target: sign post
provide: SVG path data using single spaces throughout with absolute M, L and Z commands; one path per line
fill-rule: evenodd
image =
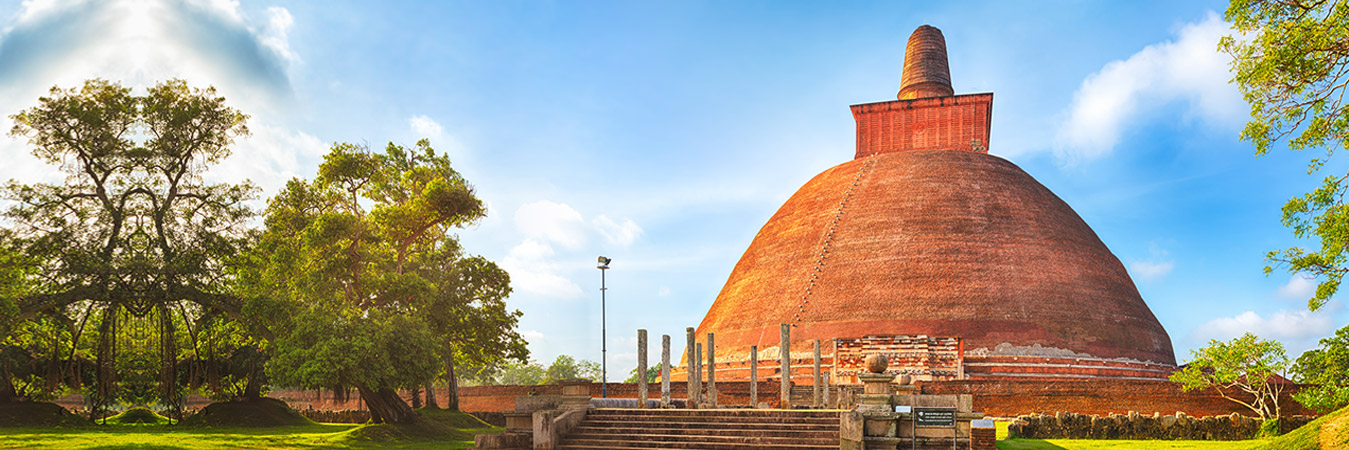
M 913 435 L 912 448 L 916 448 L 916 442 L 918 438 L 916 429 L 920 427 L 927 428 L 951 428 L 953 431 L 952 440 L 953 450 L 957 449 L 958 435 L 959 436 L 956 418 L 957 412 L 957 408 L 925 408 L 915 407 L 913 410 Z

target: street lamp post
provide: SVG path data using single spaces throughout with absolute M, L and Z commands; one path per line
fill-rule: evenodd
M 601 305 L 602 319 L 602 398 L 607 398 L 607 331 L 605 313 L 605 297 L 607 289 L 605 285 L 605 273 L 613 259 L 602 256 L 598 256 L 597 267 L 601 272 L 601 279 L 602 283 L 601 292 L 602 301 Z

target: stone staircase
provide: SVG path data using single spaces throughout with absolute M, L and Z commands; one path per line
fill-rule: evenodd
M 840 445 L 840 411 L 731 409 L 703 410 L 673 409 L 591 409 L 580 423 L 561 439 L 559 449 L 591 450 L 688 449 L 726 450 L 737 449 L 788 450 L 838 449 Z

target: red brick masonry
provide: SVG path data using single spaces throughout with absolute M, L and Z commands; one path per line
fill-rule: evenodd
M 971 428 L 971 450 L 996 450 L 996 428 Z
M 912 150 L 960 150 L 987 153 L 992 109 L 993 93 L 982 93 L 851 105 L 856 122 L 856 159 L 875 154 Z
M 1166 415 L 1179 411 L 1196 417 L 1224 415 L 1234 413 L 1250 415 L 1248 410 L 1211 392 L 1182 392 L 1178 384 L 1167 381 L 1125 380 L 1026 380 L 993 379 L 987 380 L 935 381 L 919 383 L 920 392 L 926 394 L 970 394 L 974 396 L 974 410 L 996 417 L 1011 417 L 1031 413 L 1052 414 L 1059 412 L 1106 415 L 1111 413 L 1126 414 L 1131 410 L 1148 416 L 1156 412 Z M 485 386 L 463 387 L 459 389 L 462 410 L 473 412 L 494 412 L 514 409 L 516 395 L 561 395 L 560 385 L 538 386 Z M 316 409 L 362 409 L 356 397 L 342 404 L 330 400 L 331 393 L 324 392 L 324 400 L 315 402 L 315 391 L 275 391 L 271 396 L 283 399 L 299 410 L 312 406 Z M 718 400 L 722 405 L 733 406 L 749 405 L 749 382 L 718 382 Z M 1307 410 L 1288 397 L 1297 390 L 1297 386 L 1289 386 L 1280 401 L 1285 415 L 1317 415 L 1314 411 Z M 779 389 L 776 380 L 760 382 L 758 400 L 776 407 Z M 636 384 L 610 383 L 607 388 L 611 398 L 636 398 Z M 685 398 L 685 385 L 672 383 L 673 397 Z M 600 397 L 600 384 L 591 385 L 592 397 Z M 653 399 L 659 399 L 659 384 L 654 384 L 651 389 Z M 443 403 L 445 395 L 443 389 L 437 396 Z

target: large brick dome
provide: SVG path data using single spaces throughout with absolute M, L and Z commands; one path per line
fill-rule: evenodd
M 860 337 L 873 334 L 950 336 L 963 338 L 965 351 L 1030 348 L 1067 355 L 1128 359 L 1175 365 L 1169 337 L 1145 304 L 1120 262 L 1069 206 L 1012 162 L 983 153 L 945 150 L 911 150 L 866 156 L 828 169 L 805 184 L 767 222 L 746 251 L 698 329 L 698 336 L 716 332 L 717 352 L 733 359 L 747 354 L 750 344 L 765 349 L 778 345 L 779 323 L 791 323 L 794 347 L 819 339 Z

